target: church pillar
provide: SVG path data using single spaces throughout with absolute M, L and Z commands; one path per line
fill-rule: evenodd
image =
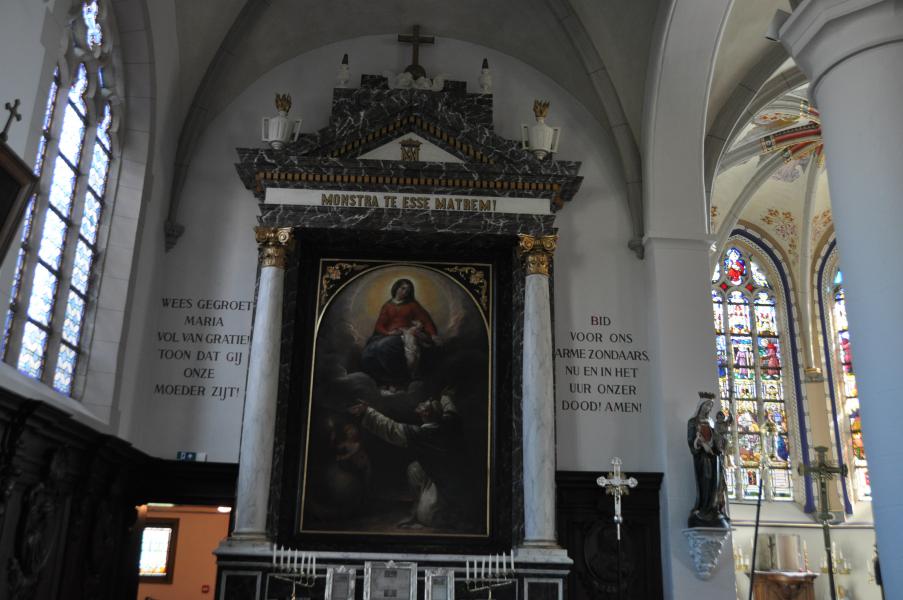
M 235 526 L 231 536 L 234 540 L 267 541 L 266 525 L 272 464 L 280 356 L 283 294 L 286 258 L 293 244 L 292 228 L 276 228 L 256 227 L 256 237 L 259 247 L 260 273 L 248 372 L 241 438 L 235 520 Z
M 698 401 L 698 391 L 712 391 L 716 385 L 710 287 L 712 269 L 709 254 L 710 239 L 699 238 L 678 238 L 658 237 L 646 239 L 645 264 L 649 281 L 647 298 L 650 320 L 650 412 L 654 416 L 647 442 L 654 449 L 659 467 L 665 474 L 662 491 L 662 554 L 666 599 L 676 600 L 695 598 L 733 598 L 735 586 L 731 544 L 724 544 L 718 565 L 707 581 L 697 576 L 684 532 L 696 495 L 694 467 L 687 439 L 687 422 L 694 414 Z
M 523 481 L 525 532 L 524 546 L 557 548 L 555 517 L 555 431 L 551 313 L 549 287 L 549 269 L 557 241 L 557 235 L 536 236 L 521 234 L 519 238 L 519 253 L 524 261 L 526 273 L 524 306 L 522 419 L 523 423 Z
M 903 421 L 903 392 L 896 338 L 903 325 L 900 301 L 903 296 L 903 278 L 896 275 L 893 266 L 903 254 L 903 205 L 900 198 L 903 187 L 903 118 L 900 114 L 900 100 L 903 96 L 903 13 L 897 0 L 827 0 L 802 3 L 779 30 L 780 40 L 810 80 L 810 94 L 821 115 L 835 228 L 844 278 L 851 335 L 854 345 L 864 441 L 868 458 L 873 496 L 872 504 L 880 561 L 884 565 L 903 565 L 903 483 L 900 473 L 903 462 L 903 446 L 898 442 Z M 892 567 L 882 569 L 887 598 L 903 598 L 903 570 Z

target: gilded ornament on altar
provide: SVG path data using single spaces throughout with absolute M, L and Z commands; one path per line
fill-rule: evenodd
M 286 268 L 287 256 L 294 246 L 293 230 L 289 227 L 280 228 L 260 227 L 255 227 L 255 235 L 259 250 L 259 259 L 261 267 L 271 267 Z
M 489 282 L 484 271 L 475 267 L 468 266 L 464 267 L 450 267 L 446 268 L 447 271 L 455 274 L 462 278 L 469 288 L 478 295 L 482 307 L 485 311 L 489 309 L 489 299 L 488 286 Z
M 336 291 L 344 278 L 351 273 L 358 273 L 365 269 L 368 265 L 356 263 L 338 262 L 333 264 L 326 266 L 325 271 L 321 278 L 321 290 L 319 300 L 319 310 L 322 311 L 325 307 L 334 291 Z
M 539 100 L 534 100 L 533 109 L 534 114 L 537 119 L 546 118 L 548 114 L 550 105 L 550 101 Z
M 287 113 L 291 110 L 292 104 L 292 99 L 290 94 L 278 94 L 278 92 L 275 96 L 275 104 L 277 111 Z
M 518 255 L 524 259 L 527 275 L 540 274 L 549 276 L 552 256 L 557 246 L 558 236 L 553 234 L 538 236 L 527 234 L 518 234 L 519 241 L 518 246 Z
M 399 142 L 401 149 L 401 161 L 420 161 L 420 148 L 422 144 L 421 142 L 413 138 L 407 138 Z

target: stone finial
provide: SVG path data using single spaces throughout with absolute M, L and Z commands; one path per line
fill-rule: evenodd
M 350 80 L 350 71 L 348 55 L 346 52 L 343 56 L 341 63 L 338 68 L 336 77 L 337 87 L 341 88 L 345 88 Z
M 482 94 L 489 94 L 492 90 L 492 76 L 489 67 L 488 59 L 484 58 L 482 62 L 480 75 L 478 80 Z

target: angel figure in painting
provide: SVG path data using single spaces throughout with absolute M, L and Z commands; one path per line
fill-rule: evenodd
M 426 348 L 438 345 L 439 339 L 437 329 L 430 315 L 416 299 L 414 285 L 411 280 L 403 278 L 396 281 L 391 288 L 391 297 L 382 307 L 376 321 L 373 333 L 364 347 L 362 357 L 363 371 L 372 377 L 378 384 L 391 387 L 402 386 L 415 378 L 422 354 Z
M 693 458 L 697 494 L 696 502 L 688 520 L 688 527 L 708 527 L 729 528 L 729 520 L 723 509 L 726 503 L 724 497 L 726 490 L 724 482 L 723 457 L 727 442 L 726 421 L 719 421 L 718 428 L 710 414 L 714 405 L 714 394 L 699 392 L 700 401 L 694 416 L 689 419 L 687 425 L 687 439 Z

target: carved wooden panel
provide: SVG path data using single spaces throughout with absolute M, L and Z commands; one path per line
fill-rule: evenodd
M 180 463 L 148 457 L 121 440 L 97 432 L 72 420 L 68 415 L 49 406 L 0 390 L 0 598 L 7 600 L 118 600 L 135 597 L 137 590 L 138 543 L 135 506 L 152 500 L 225 506 L 233 503 L 237 466 L 200 463 Z
M 662 477 L 659 473 L 628 473 L 639 480 L 639 485 L 623 498 L 623 522 L 619 554 L 616 532 L 613 522 L 613 498 L 596 485 L 596 479 L 602 472 L 582 472 L 558 471 L 557 476 L 557 522 L 559 543 L 566 548 L 574 563 L 567 585 L 570 600 L 618 599 L 619 569 L 622 597 L 634 600 L 662 599 L 662 581 L 659 515 L 659 493 Z

